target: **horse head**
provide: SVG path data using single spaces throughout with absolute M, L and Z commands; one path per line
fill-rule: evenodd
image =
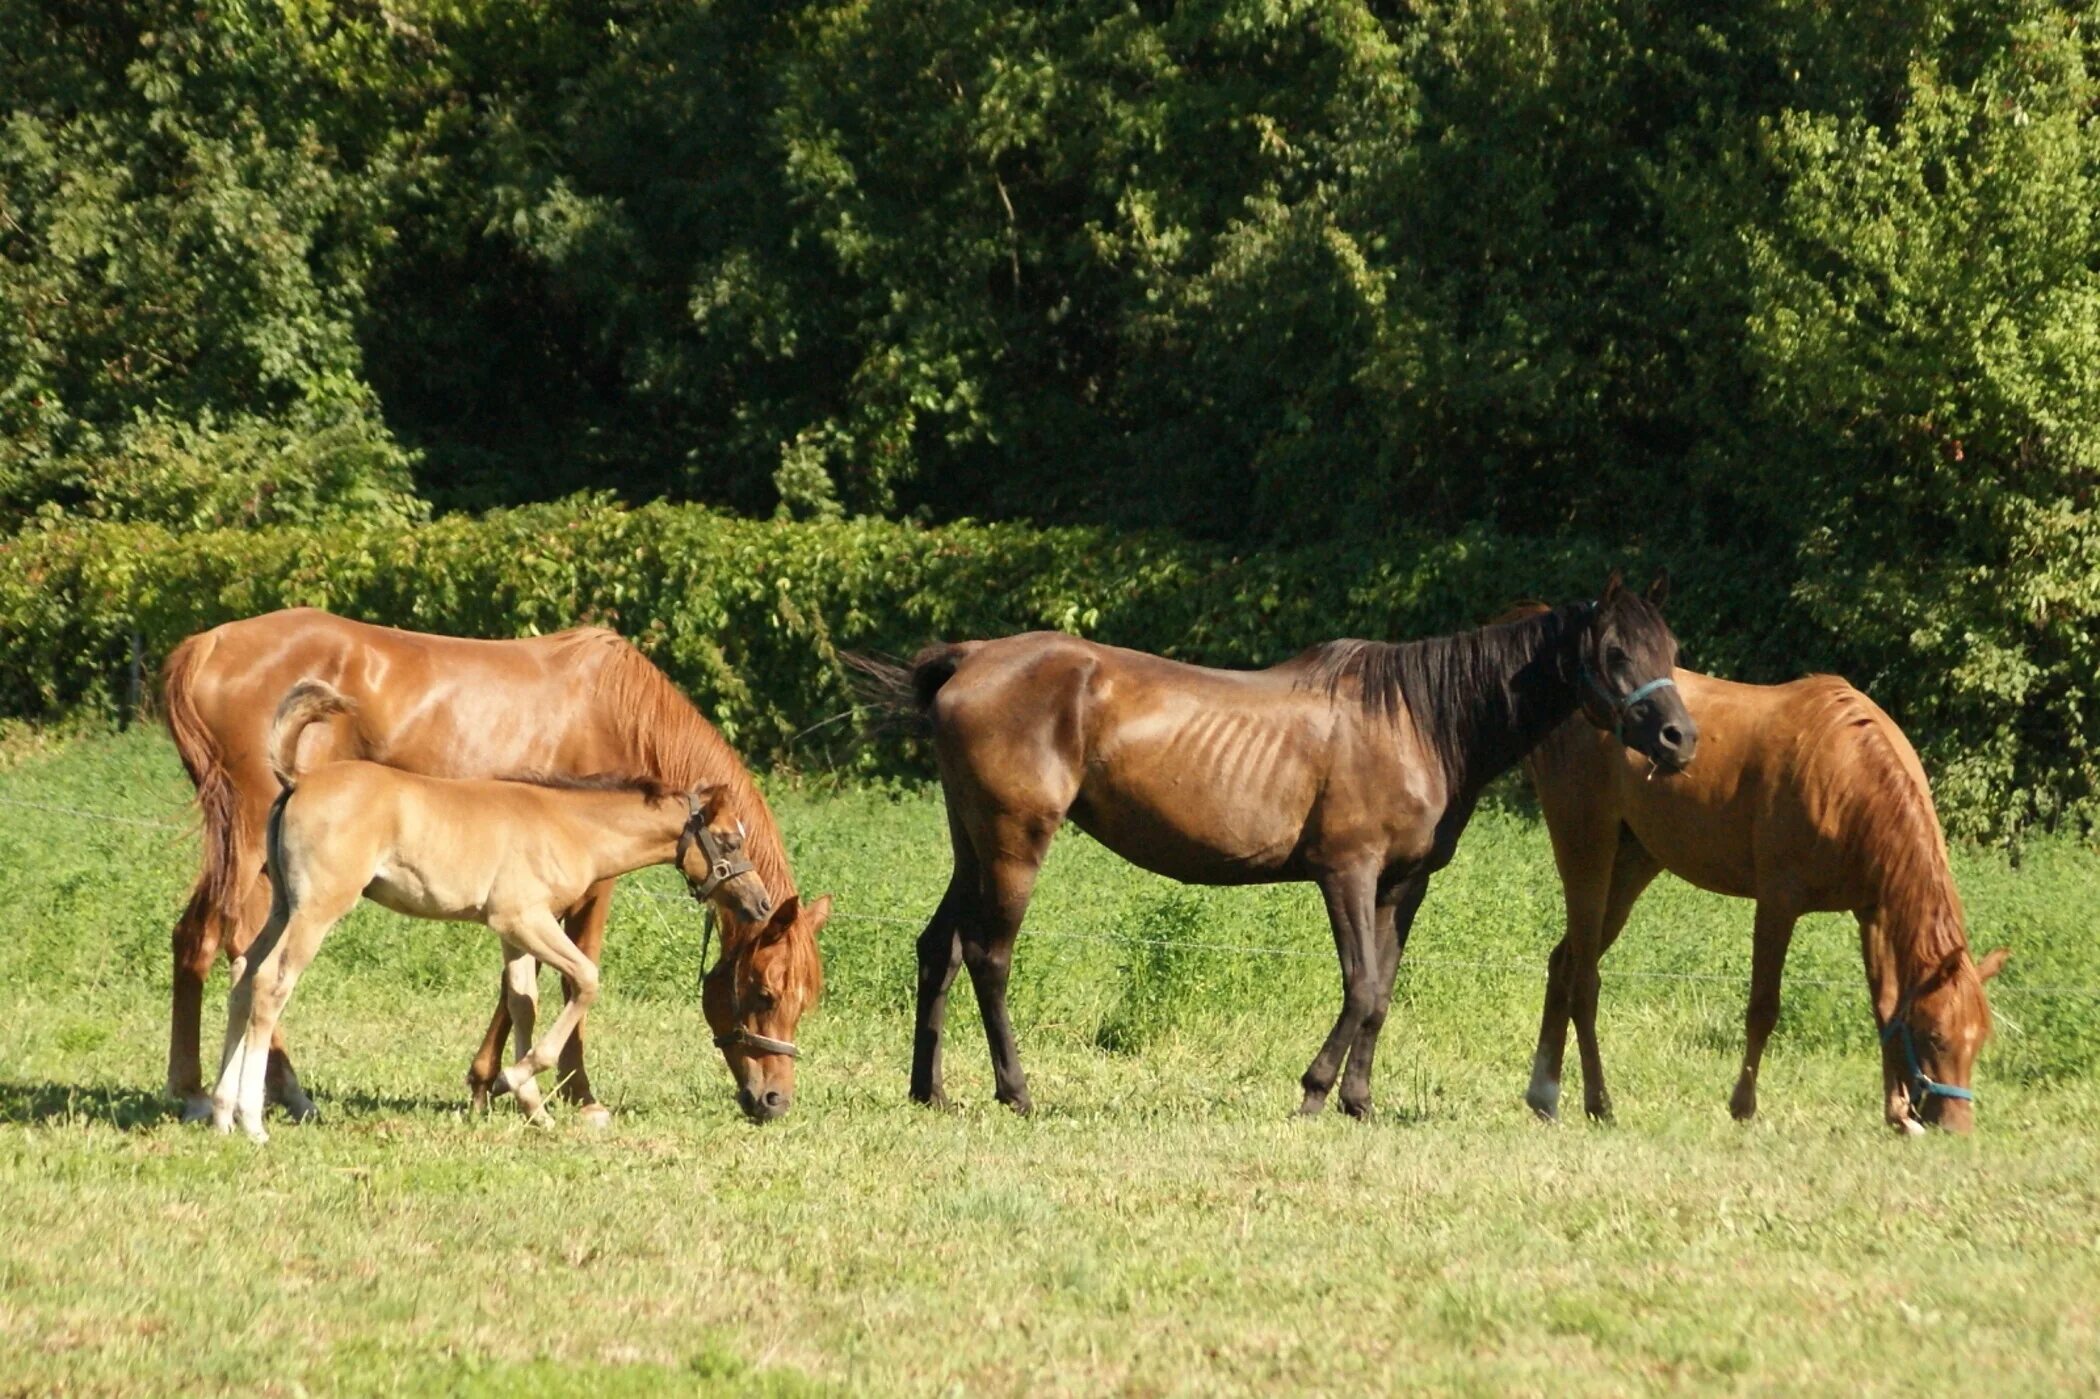
M 761 1123 L 783 1115 L 791 1106 L 795 1087 L 796 1027 L 821 992 L 822 970 L 816 936 L 832 910 L 829 895 L 806 904 L 792 894 L 763 922 L 726 929 L 722 956 L 703 978 L 702 1009 L 737 1086 L 737 1102 L 748 1117 Z
M 1975 1061 L 1993 1026 L 1984 984 L 2001 970 L 2010 953 L 1999 947 L 1973 963 L 1965 949 L 1952 954 L 1934 973 L 1902 999 L 1882 1030 L 1888 1121 L 1903 1132 L 1916 1132 L 1935 1125 L 1958 1134 L 1967 1134 L 1974 1126 L 1974 1094 L 1971 1087 Z
M 1668 774 L 1684 769 L 1695 755 L 1699 733 L 1672 678 L 1679 646 L 1660 609 L 1668 594 L 1668 573 L 1659 574 L 1645 596 L 1623 586 L 1619 572 L 1614 569 L 1596 603 L 1590 609 L 1576 641 L 1577 685 L 1583 712 L 1595 726 L 1612 732 L 1624 745 L 1648 758 L 1658 771 Z

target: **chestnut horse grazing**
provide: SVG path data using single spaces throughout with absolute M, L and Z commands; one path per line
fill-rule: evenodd
M 1456 636 L 1408 643 L 1333 641 L 1265 671 L 1212 670 L 1049 632 L 931 647 L 906 670 L 858 659 L 892 708 L 930 718 L 956 863 L 946 893 L 919 940 L 917 1020 L 910 1093 L 919 1102 L 942 1102 L 941 1039 L 947 990 L 959 965 L 968 966 L 990 1042 L 998 1099 L 1023 1113 L 1031 1106 L 1004 995 L 1015 938 L 1050 839 L 1067 818 L 1132 863 L 1185 882 L 1224 885 L 1310 880 L 1322 891 L 1340 955 L 1343 996 L 1338 1020 L 1303 1078 L 1302 1113 L 1319 1112 L 1347 1060 L 1340 1107 L 1358 1117 L 1369 1114 L 1372 1064 L 1402 950 L 1431 875 L 1448 862 L 1483 787 L 1579 708 L 1659 766 L 1673 771 L 1691 759 L 1698 734 L 1668 679 L 1678 648 L 1657 607 L 1621 586 L 1615 572 L 1599 600 Z
M 1622 930 L 1634 901 L 1663 869 L 1707 890 L 1757 901 L 1745 1051 L 1730 1110 L 1741 1121 L 1755 1115 L 1760 1059 L 1779 1012 L 1782 968 L 1796 921 L 1804 912 L 1849 911 L 1856 915 L 1874 1018 L 1881 1031 L 1885 1119 L 1900 1130 L 1923 1130 L 1920 1121 L 1966 1132 L 1974 1122 L 1970 1074 L 1992 1023 L 1983 984 L 2005 963 L 2003 948 L 1971 962 L 1958 896 L 1925 775 L 1906 737 L 1882 710 L 1839 678 L 1816 676 L 1777 686 L 1746 686 L 1679 669 L 1672 678 L 1702 726 L 1699 763 L 1667 781 L 1652 782 L 1616 748 L 1579 726 L 1566 725 L 1533 752 L 1527 765 L 1544 811 L 1565 893 L 1568 932 L 1551 957 L 1540 1037 L 1527 1102 L 1545 1118 L 1556 1115 L 1567 1026 L 1572 1015 L 1579 1040 L 1587 1113 L 1605 1119 L 1611 1111 L 1595 1035 L 1599 959 Z
M 794 1085 L 793 1055 L 763 1046 L 791 1044 L 797 1022 L 819 994 L 822 974 L 816 939 L 831 900 L 800 901 L 778 828 L 746 769 L 719 734 L 645 657 L 611 631 L 588 628 L 523 640 L 487 641 L 434 636 L 369 625 L 310 609 L 292 609 L 223 625 L 184 640 L 166 660 L 163 709 L 178 751 L 197 789 L 203 824 L 203 868 L 175 932 L 169 1087 L 192 1120 L 211 1114 L 197 1062 L 201 987 L 222 947 L 239 957 L 265 922 L 271 895 L 262 874 L 264 824 L 280 789 L 267 761 L 267 734 L 277 701 L 299 680 L 318 679 L 344 695 L 355 710 L 311 727 L 302 738 L 302 760 L 363 759 L 435 777 L 496 778 L 511 774 L 633 773 L 675 791 L 714 786 L 748 824 L 747 854 L 775 903 L 770 919 L 725 918 L 722 958 L 707 974 L 702 1002 L 748 1115 L 767 1119 L 788 1110 Z M 597 961 L 614 886 L 603 879 L 560 914 L 581 955 Z M 494 1086 L 510 1021 L 506 997 L 499 993 L 495 1014 L 468 1078 L 478 1100 Z M 589 1120 L 606 1117 L 590 1090 L 579 1033 L 561 1051 L 562 1092 Z M 268 1088 L 297 1115 L 310 1110 L 278 1037 L 269 1055 Z
M 557 778 L 542 782 L 433 778 L 363 761 L 334 761 L 303 771 L 298 760 L 300 737 L 312 725 L 354 715 L 354 707 L 329 685 L 309 679 L 294 686 L 279 707 L 268 742 L 268 761 L 283 790 L 265 826 L 266 871 L 273 892 L 270 919 L 237 967 L 213 1117 L 218 1130 L 230 1132 L 236 1117 L 251 1140 L 263 1142 L 266 1068 L 272 1036 L 301 975 L 334 925 L 363 897 L 411 917 L 482 923 L 501 940 L 516 1059 L 497 1079 L 537 1125 L 549 1123 L 534 1076 L 550 1067 L 597 997 L 598 966 L 567 938 L 558 917 L 597 883 L 649 865 L 676 863 L 696 896 L 746 924 L 764 923 L 772 908 L 765 885 L 741 854 L 742 832 L 712 787 L 676 793 L 644 778 Z M 533 1040 L 540 962 L 557 968 L 575 992 L 542 1038 Z

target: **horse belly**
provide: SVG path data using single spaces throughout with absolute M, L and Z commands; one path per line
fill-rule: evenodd
M 1297 789 L 1304 784 L 1277 780 L 1280 774 L 1260 771 L 1220 772 L 1217 765 L 1170 752 L 1134 756 L 1146 759 L 1091 767 L 1070 814 L 1074 823 L 1133 864 L 1184 882 L 1204 884 L 1257 883 L 1292 877 L 1310 803 Z

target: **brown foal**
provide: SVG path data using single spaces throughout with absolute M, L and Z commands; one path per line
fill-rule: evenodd
M 1756 1113 L 1761 1057 L 1779 1013 L 1782 968 L 1797 919 L 1810 911 L 1851 911 L 1858 921 L 1872 1012 L 1882 1034 L 1884 1116 L 1901 1131 L 1927 1122 L 1966 1132 L 1973 1123 L 1972 1066 L 1992 1024 L 1984 984 L 2007 959 L 2003 948 L 1972 962 L 1959 900 L 1925 774 L 1911 746 L 1888 715 L 1841 679 L 1820 675 L 1773 687 L 1738 684 L 1679 669 L 1673 679 L 1702 726 L 1698 765 L 1666 782 L 1647 782 L 1640 766 L 1587 728 L 1568 724 L 1536 749 L 1526 763 L 1545 815 L 1564 888 L 1568 931 L 1552 956 L 1529 1103 L 1544 1118 L 1556 1116 L 1569 1019 L 1578 1031 L 1586 1112 L 1606 1119 L 1612 1110 L 1595 1037 L 1599 960 L 1620 933 L 1637 898 L 1664 869 L 1709 891 L 1756 900 L 1745 1050 L 1730 1110 L 1741 1121 Z
M 930 648 L 906 670 L 856 657 L 882 704 L 929 719 L 947 806 L 955 872 L 918 945 L 918 1006 L 910 1094 L 920 1102 L 944 1102 L 941 1048 L 946 993 L 959 966 L 968 966 L 989 1040 L 998 1099 L 1025 1113 L 1031 1105 L 1005 1000 L 1013 943 L 1051 838 L 1067 818 L 1132 863 L 1189 883 L 1230 884 L 1312 881 L 1324 897 L 1340 958 L 1343 999 L 1338 1019 L 1303 1077 L 1302 1113 L 1320 1111 L 1345 1064 L 1340 1107 L 1356 1117 L 1370 1112 L 1372 1064 L 1402 950 L 1431 875 L 1447 863 L 1485 785 L 1578 709 L 1666 771 L 1691 761 L 1697 731 L 1668 679 L 1678 648 L 1657 607 L 1621 585 L 1615 572 L 1599 600 L 1452 637 L 1405 643 L 1329 642 L 1267 671 L 1212 670 L 1049 632 Z
M 764 1119 L 787 1111 L 795 1085 L 793 1056 L 764 1046 L 792 1043 L 796 1023 L 822 987 L 816 937 L 830 911 L 830 899 L 800 900 L 779 830 L 748 772 L 720 735 L 641 653 L 609 630 L 586 628 L 522 640 L 490 641 L 435 636 L 369 625 L 310 609 L 290 609 L 216 627 L 185 640 L 169 655 L 164 672 L 164 715 L 197 792 L 203 827 L 203 868 L 175 931 L 168 1090 L 184 1102 L 187 1121 L 210 1116 L 197 1058 L 202 984 L 222 949 L 238 957 L 261 928 L 271 903 L 262 870 L 264 825 L 280 789 L 267 764 L 267 731 L 278 700 L 299 680 L 319 679 L 344 694 L 355 710 L 306 732 L 306 761 L 360 758 L 431 776 L 489 778 L 524 772 L 547 774 L 632 773 L 676 790 L 714 786 L 749 825 L 747 852 L 775 904 L 771 918 L 755 923 L 725 917 L 722 957 L 709 972 L 703 1006 L 748 1115 Z M 605 879 L 560 912 L 571 941 L 593 962 L 599 956 L 614 885 Z M 560 1091 L 587 1119 L 604 1120 L 585 1069 L 581 1034 L 562 1049 Z M 494 1085 L 510 1020 L 506 995 L 499 994 L 494 1016 L 468 1079 L 480 1097 Z M 312 1110 L 278 1037 L 268 1059 L 269 1092 L 298 1115 Z
M 268 742 L 269 764 L 282 789 L 265 828 L 266 868 L 273 895 L 270 919 L 236 969 L 213 1121 L 224 1132 L 238 1122 L 251 1139 L 264 1142 L 265 1075 L 270 1042 L 296 984 L 330 930 L 362 897 L 414 918 L 482 923 L 501 940 L 516 1059 L 498 1078 L 537 1125 L 549 1122 L 534 1076 L 550 1067 L 596 1001 L 598 966 L 565 936 L 558 917 L 596 883 L 651 865 L 676 864 L 698 897 L 746 924 L 762 923 L 772 911 L 770 894 L 741 850 L 741 830 L 713 787 L 674 793 L 649 780 L 606 776 L 541 782 L 433 778 L 355 759 L 307 767 L 299 758 L 300 738 L 311 726 L 354 715 L 354 707 L 330 686 L 309 679 L 294 686 L 279 707 Z M 534 1039 L 539 964 L 554 966 L 576 990 L 542 1038 Z

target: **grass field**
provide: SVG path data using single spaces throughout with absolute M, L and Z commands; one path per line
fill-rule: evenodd
M 1543 959 L 1557 932 L 1558 897 L 1541 828 L 1517 810 L 1486 810 L 1424 906 L 1381 1055 L 1377 1121 L 1291 1121 L 1296 1079 L 1333 1017 L 1337 974 L 1311 890 L 1190 890 L 1135 872 L 1076 834 L 1059 841 L 1017 956 L 1013 1004 L 1038 1111 L 1024 1122 L 997 1108 L 967 983 L 959 983 L 948 1060 L 952 1113 L 906 1104 L 911 939 L 948 874 L 937 795 L 776 791 L 805 890 L 836 892 L 826 1005 L 804 1025 L 801 1091 L 791 1118 L 760 1130 L 740 1121 L 696 1008 L 697 921 L 662 879 L 631 880 L 616 910 L 592 1041 L 594 1077 L 618 1116 L 606 1133 L 463 1113 L 460 1077 L 495 992 L 495 948 L 485 932 L 361 911 L 334 935 L 300 989 L 287 1023 L 322 1124 L 276 1130 L 266 1149 L 176 1124 L 163 1100 L 168 931 L 194 870 L 183 779 L 163 739 L 144 733 L 15 753 L 0 785 L 0 1392 L 434 1392 L 1009 1393 L 1835 1391 L 2020 1393 L 2100 1387 L 2100 996 L 2100 947 L 2091 933 L 2100 858 L 2068 842 L 1959 857 L 1976 945 L 2011 944 L 1973 1139 L 1898 1140 L 1878 1124 L 1878 1076 L 1851 924 L 1828 917 L 1802 927 L 1754 1128 L 1727 1120 L 1749 951 L 1749 907 L 1659 884 L 1607 964 L 1603 1029 L 1619 1124 L 1542 1127 L 1522 1107 Z M 208 1047 L 223 1029 L 223 976 L 205 1013 Z

